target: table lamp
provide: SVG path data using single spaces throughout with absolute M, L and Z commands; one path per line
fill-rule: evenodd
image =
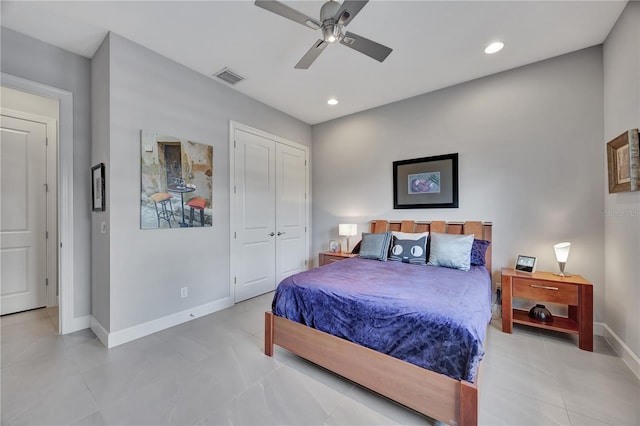
M 343 253 L 350 253 L 349 246 L 349 237 L 357 235 L 357 224 L 339 224 L 339 236 L 343 236 L 346 237 L 346 250 L 343 249 Z
M 571 243 L 569 242 L 563 242 L 554 245 L 555 254 L 560 268 L 560 273 L 554 274 L 559 276 L 566 277 L 570 276 L 569 274 L 565 274 L 564 270 L 568 257 L 570 251 Z

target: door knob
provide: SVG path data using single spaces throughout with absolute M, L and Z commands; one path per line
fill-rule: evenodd
M 280 231 L 276 234 L 279 236 L 285 234 L 285 232 L 280 232 Z
M 274 232 L 271 232 L 267 235 L 272 236 L 276 235 L 275 234 Z

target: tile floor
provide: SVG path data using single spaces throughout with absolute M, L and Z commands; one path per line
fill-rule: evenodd
M 89 329 L 61 337 L 56 334 L 49 312 L 43 309 L 1 318 L 1 425 L 164 425 L 219 425 L 350 425 L 431 424 L 430 420 L 363 389 L 278 348 L 273 358 L 262 355 L 263 312 L 270 307 L 271 293 L 213 314 L 109 350 L 105 349 Z M 594 353 L 579 350 L 570 336 L 518 326 L 510 336 L 501 332 L 499 323 L 494 321 L 489 331 L 486 360 L 481 383 L 479 422 L 484 425 L 640 425 L 640 383 L 602 338 L 596 337 Z

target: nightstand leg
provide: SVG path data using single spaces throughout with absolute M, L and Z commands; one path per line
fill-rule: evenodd
M 512 321 L 513 317 L 512 302 L 512 281 L 511 277 L 503 276 L 502 281 L 502 331 L 506 333 L 512 333 Z
M 582 285 L 580 286 L 578 315 L 579 317 L 578 321 L 579 331 L 579 348 L 588 351 L 593 351 L 593 286 Z

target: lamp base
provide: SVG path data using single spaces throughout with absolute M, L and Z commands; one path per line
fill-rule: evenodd
M 571 277 L 572 275 L 568 273 L 564 272 L 557 272 L 559 273 L 554 273 L 554 275 L 562 277 Z

